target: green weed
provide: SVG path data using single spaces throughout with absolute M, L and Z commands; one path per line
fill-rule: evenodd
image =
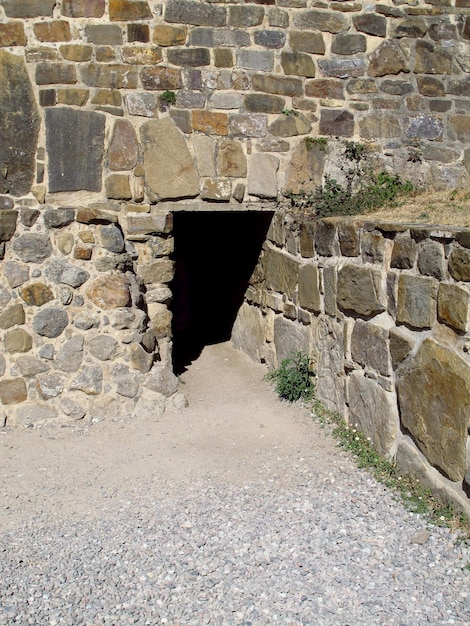
M 175 92 L 169 90 L 165 90 L 161 95 L 160 93 L 159 99 L 169 105 L 174 105 L 176 102 L 176 96 Z
M 305 137 L 305 144 L 308 152 L 316 147 L 322 152 L 326 152 L 328 145 L 328 140 L 323 137 Z
M 314 384 L 311 378 L 312 374 L 309 356 L 301 352 L 295 352 L 289 357 L 283 360 L 279 368 L 267 374 L 266 379 L 274 381 L 276 393 L 283 399 L 293 402 L 302 399 L 309 399 L 313 398 L 314 392 Z

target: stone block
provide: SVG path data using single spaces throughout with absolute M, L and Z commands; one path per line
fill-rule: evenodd
M 147 0 L 109 0 L 109 14 L 111 21 L 120 21 L 143 20 L 152 18 L 152 14 L 149 6 Z
M 250 305 L 244 301 L 239 310 L 233 326 L 231 339 L 235 348 L 242 351 L 255 361 L 260 362 L 264 355 L 265 327 L 263 316 L 259 308 Z
M 125 95 L 125 99 L 129 115 L 141 116 L 150 118 L 154 117 L 157 104 L 155 95 L 150 93 L 133 93 Z
M 21 325 L 25 323 L 25 314 L 24 309 L 22 304 L 13 304 L 13 305 L 4 309 L 0 314 L 0 329 L 8 329 L 16 325 Z
M 173 221 L 171 213 L 164 212 L 154 212 L 150 214 L 145 213 L 139 214 L 128 214 L 126 220 L 126 236 L 131 237 L 146 235 L 152 235 L 167 234 L 171 232 L 173 225 Z
M 48 17 L 52 17 L 56 0 L 21 0 L 20 2 L 17 0 L 3 0 L 2 5 L 6 16 L 12 18 L 27 18 Z
M 448 132 L 450 139 L 455 140 L 466 143 L 470 142 L 470 130 L 468 124 L 468 115 L 450 115 L 449 118 L 449 123 Z
M 316 222 L 315 235 L 315 251 L 321 256 L 326 256 L 331 257 L 337 253 L 336 232 L 336 220 L 334 219 L 323 219 Z
M 205 108 L 206 98 L 205 94 L 199 92 L 185 91 L 179 91 L 177 95 L 176 104 L 177 107 L 190 109 L 197 108 L 201 109 Z M 220 94 L 223 98 L 227 96 L 227 94 Z M 220 108 L 215 106 L 214 108 Z
M 255 74 L 252 78 L 252 86 L 255 91 L 262 91 L 262 92 L 288 96 L 298 96 L 303 95 L 303 89 L 301 79 L 269 75 L 270 76 Z
M 298 288 L 299 302 L 300 306 L 309 310 L 317 313 L 321 312 L 321 299 L 319 285 L 320 284 L 318 266 L 311 264 L 301 265 L 299 269 L 299 279 Z
M 84 366 L 80 373 L 70 384 L 70 390 L 78 390 L 88 395 L 97 395 L 102 392 L 103 382 L 103 375 L 101 367 L 98 365 L 91 365 L 87 366 Z
M 414 72 L 418 74 L 451 74 L 452 62 L 453 57 L 451 52 L 444 49 L 443 47 L 421 39 L 416 42 L 416 51 Z
M 21 378 L 13 378 L 15 379 L 0 380 L 0 401 L 5 405 L 17 404 L 23 402 L 27 399 L 27 390 L 25 381 Z
M 69 24 L 66 20 L 55 20 L 57 21 L 41 22 L 35 23 L 33 27 L 34 33 L 37 39 L 42 42 L 59 42 L 70 41 L 72 37 Z
M 228 115 L 224 113 L 215 112 L 203 110 L 193 110 L 191 114 L 192 126 L 193 130 L 216 135 L 228 135 L 229 120 Z
M 59 369 L 65 372 L 74 372 L 78 370 L 82 363 L 83 355 L 84 339 L 82 335 L 77 334 L 73 336 L 65 342 L 57 353 L 56 364 Z
M 274 57 L 273 52 L 267 51 L 241 49 L 237 51 L 237 66 L 246 69 L 271 72 L 274 68 Z
M 0 241 L 2 242 L 9 241 L 13 236 L 16 230 L 18 212 L 9 210 L 2 210 L 0 213 Z
M 360 245 L 359 224 L 352 222 L 340 222 L 337 226 L 338 237 L 341 254 L 348 257 L 357 257 L 360 253 Z
M 287 114 L 289 115 L 284 114 L 280 116 L 269 126 L 269 133 L 275 137 L 290 137 L 310 133 L 312 126 L 308 118 L 301 113 L 296 113 L 295 115 Z
M 0 82 L 4 87 L 0 91 L 0 109 L 2 113 L 2 140 L 0 144 L 0 193 L 10 193 L 15 196 L 21 196 L 29 193 L 34 179 L 36 152 L 39 129 L 39 123 L 38 112 L 34 95 L 24 59 L 19 56 L 13 55 L 0 49 Z
M 174 278 L 175 266 L 173 261 L 164 259 L 159 259 L 145 265 L 139 266 L 139 276 L 146 285 L 153 284 L 163 284 L 171 282 Z
M 448 265 L 449 272 L 454 279 L 459 281 L 470 282 L 470 250 L 459 247 L 454 247 L 449 258 Z
M 112 138 L 109 145 L 108 156 L 109 168 L 114 171 L 123 170 L 130 170 L 136 165 L 138 156 L 138 143 L 134 128 L 131 123 L 126 120 L 117 120 L 115 124 Z
M 404 72 L 408 73 L 410 70 L 408 64 L 396 43 L 391 40 L 387 40 L 377 48 L 374 52 L 369 55 L 369 63 L 368 76 L 377 77 L 389 75 L 395 75 Z
M 134 342 L 129 345 L 128 349 L 129 353 L 130 364 L 132 368 L 144 374 L 148 373 L 152 367 L 153 361 L 153 354 L 148 354 L 140 344 Z
M 74 221 L 75 217 L 75 209 L 71 208 L 51 208 L 45 210 L 43 214 L 43 218 L 44 224 L 46 228 L 61 228 L 68 225 Z
M 59 89 L 57 93 L 57 104 L 63 104 L 73 106 L 83 106 L 87 103 L 89 96 L 89 90 L 85 89 L 78 89 L 71 88 L 67 89 Z
M 229 25 L 233 27 L 246 28 L 257 26 L 263 23 L 265 11 L 264 7 L 260 6 L 251 5 L 234 6 L 230 6 L 229 11 Z
M 48 153 L 49 192 L 85 190 L 97 192 L 101 190 L 101 174 L 104 140 L 105 116 L 98 113 L 65 108 L 46 110 L 46 144 Z
M 279 160 L 276 156 L 269 154 L 256 153 L 251 156 L 248 173 L 247 186 L 248 194 L 262 198 L 273 198 L 277 197 L 278 193 L 277 172 L 279 168 Z
M 359 58 L 349 59 L 334 58 L 332 59 L 321 59 L 318 61 L 318 65 L 323 75 L 335 78 L 343 79 L 360 77 L 364 75 L 366 70 L 366 64 L 364 60 Z
M 194 67 L 198 67 L 205 66 L 210 64 L 210 52 L 208 48 L 169 48 L 167 52 L 168 62 L 174 65 Z
M 28 355 L 22 355 L 17 357 L 16 363 L 20 372 L 23 377 L 32 377 L 49 370 L 49 365 L 40 359 L 36 357 Z
M 418 255 L 418 267 L 421 274 L 428 276 L 432 276 L 439 280 L 443 280 L 445 273 L 444 263 L 445 263 L 444 251 L 443 247 L 440 243 L 430 240 L 426 240 L 420 244 Z
M 385 295 L 381 284 L 382 278 L 381 271 L 354 265 L 346 265 L 338 270 L 337 297 L 337 304 L 344 312 L 351 312 L 366 317 L 379 313 L 385 310 Z
M 382 263 L 385 256 L 386 244 L 386 240 L 381 233 L 373 232 L 363 232 L 361 244 L 362 256 L 364 262 L 375 263 Z
M 24 25 L 19 22 L 12 22 L 14 23 L 0 24 L 0 47 L 21 46 L 25 46 L 27 43 L 27 38 L 24 29 Z
M 52 282 L 57 284 L 62 283 L 70 286 L 74 288 L 77 288 L 83 284 L 88 280 L 89 276 L 88 272 L 74 265 L 68 263 L 61 259 L 54 258 L 45 270 L 44 275 Z
M 271 49 L 277 49 L 281 48 L 285 45 L 286 37 L 285 32 L 278 30 L 262 30 L 254 32 L 254 44 Z
M 132 192 L 130 186 L 129 175 L 111 174 L 106 178 L 105 182 L 106 194 L 107 198 L 119 200 L 128 200 L 132 199 Z
M 156 338 L 160 339 L 171 336 L 172 313 L 165 304 L 159 303 L 152 303 L 149 307 L 148 313 L 150 318 L 149 328 L 152 330 Z
M 166 397 L 170 396 L 177 391 L 179 383 L 178 379 L 168 368 L 163 365 L 156 364 L 145 378 L 144 386 L 153 391 L 161 394 Z
M 408 235 L 404 234 L 405 235 L 399 235 L 394 239 L 392 251 L 391 264 L 391 268 L 404 269 L 409 269 L 413 268 L 417 252 L 417 248 L 415 240 Z
M 94 205 L 84 208 L 78 208 L 76 215 L 76 221 L 85 224 L 106 224 L 118 222 L 118 216 L 105 208 L 107 205 L 101 205 Z
M 386 329 L 369 322 L 358 319 L 355 323 L 351 336 L 351 356 L 353 360 L 367 370 L 374 370 L 378 373 L 388 377 L 391 373 L 391 367 L 388 346 L 388 339 L 389 333 Z
M 419 277 L 402 274 L 399 276 L 398 289 L 397 316 L 397 322 L 405 324 L 410 327 L 418 329 L 431 328 L 436 320 L 437 285 L 435 280 L 429 277 Z
M 311 29 L 315 31 L 319 31 L 328 32 L 333 34 L 347 31 L 349 27 L 349 23 L 345 16 L 341 15 L 340 13 L 316 10 L 309 10 L 305 11 L 297 12 L 294 15 L 294 24 L 297 29 Z
M 161 50 L 159 48 L 151 46 L 137 46 L 126 46 L 122 47 L 121 52 L 122 61 L 127 64 L 132 65 L 156 65 L 161 62 L 163 58 Z
M 367 47 L 367 40 L 364 35 L 356 34 L 337 34 L 332 41 L 331 51 L 332 53 L 342 55 L 354 55 L 360 53 L 365 52 Z
M 245 110 L 250 113 L 281 113 L 285 106 L 285 99 L 278 96 L 259 93 L 252 93 L 244 95 L 244 102 Z
M 138 89 L 137 69 L 129 67 L 129 65 L 122 64 L 111 64 L 107 65 L 96 63 L 92 63 L 81 68 L 80 74 L 83 81 L 87 86 L 111 89 Z
M 231 184 L 230 180 L 218 178 L 209 178 L 203 180 L 201 188 L 201 198 L 204 200 L 220 202 L 229 202 L 231 195 Z
M 74 84 L 77 82 L 77 78 L 75 66 L 71 64 L 53 63 L 44 62 L 36 65 L 35 80 L 37 85 L 64 84 Z
M 323 135 L 328 135 L 346 137 L 352 137 L 354 133 L 354 115 L 350 112 L 346 110 L 327 109 L 323 109 L 321 113 L 319 129 L 319 133 Z
M 116 364 L 113 368 L 111 373 L 113 382 L 115 386 L 116 393 L 123 397 L 134 398 L 137 394 L 139 390 L 139 378 L 137 374 L 131 371 L 127 365 L 121 364 Z
M 249 46 L 251 42 L 249 33 L 244 30 L 230 29 L 195 28 L 191 30 L 190 37 L 190 46 L 203 46 L 208 48 L 223 47 L 233 47 L 237 48 Z
M 396 394 L 385 391 L 377 381 L 363 376 L 361 372 L 354 371 L 348 378 L 348 402 L 349 406 L 348 421 L 350 427 L 355 426 L 370 438 L 375 449 L 383 456 L 390 459 L 394 457 L 397 447 L 397 441 L 400 430 Z
M 321 55 L 325 54 L 325 44 L 323 36 L 321 33 L 312 31 L 301 31 L 291 30 L 289 33 L 289 43 L 290 47 L 293 52 L 303 52 L 311 54 Z
M 366 34 L 379 37 L 385 37 L 386 35 L 387 19 L 383 16 L 372 13 L 365 13 L 353 17 L 353 23 L 357 31 L 366 33 Z
M 41 306 L 54 299 L 54 295 L 52 291 L 48 286 L 43 283 L 37 282 L 39 283 L 32 283 L 20 290 L 20 295 L 27 305 L 32 306 Z
M 137 23 L 132 24 L 127 24 L 127 38 L 128 42 L 132 42 L 147 43 L 150 41 L 150 30 L 149 25 Z
M 246 177 L 247 171 L 247 164 L 246 157 L 244 153 L 242 145 L 239 141 L 229 140 L 225 140 L 220 144 L 217 156 L 217 175 L 225 177 Z
M 345 407 L 344 362 L 344 340 L 342 324 L 326 315 L 322 315 L 315 319 L 312 328 L 312 346 L 310 354 L 313 369 L 315 373 L 315 379 L 316 395 L 328 409 L 344 415 Z
M 221 7 L 213 4 L 199 3 L 195 3 L 189 0 L 168 0 L 164 16 L 166 22 L 172 23 L 189 24 L 197 26 L 207 26 L 218 27 L 225 26 L 227 22 L 227 11 L 225 7 Z
M 105 310 L 128 306 L 131 300 L 130 289 L 130 285 L 127 277 L 123 275 L 112 275 L 110 276 L 104 276 L 93 280 L 87 290 L 87 297 L 98 307 Z
M 161 46 L 166 47 L 170 46 L 185 45 L 188 31 L 187 26 L 171 26 L 167 24 L 163 24 L 155 26 L 153 33 L 153 42 Z
M 262 263 L 267 288 L 284 294 L 292 301 L 298 281 L 299 271 L 299 264 L 297 260 L 291 256 L 284 253 L 273 248 L 268 248 L 263 256 Z
M 114 338 L 108 335 L 103 335 L 92 338 L 88 343 L 88 348 L 92 356 L 102 361 L 108 361 L 112 360 L 117 356 L 119 349 L 119 344 Z
M 85 27 L 85 35 L 88 42 L 91 43 L 102 46 L 109 46 L 122 45 L 123 41 L 123 33 L 121 27 L 117 25 L 107 24 L 87 24 Z
M 309 54 L 298 52 L 293 52 L 283 51 L 281 54 L 281 64 L 285 75 L 293 75 L 307 77 L 315 77 L 315 65 L 312 58 Z
M 362 137 L 369 139 L 385 138 L 384 139 L 397 137 L 401 137 L 401 127 L 396 115 L 392 116 L 379 113 L 375 115 L 370 115 L 362 119 L 359 123 L 360 133 Z
M 398 328 L 395 327 L 390 329 L 389 334 L 389 342 L 391 359 L 393 368 L 396 369 L 406 358 L 411 352 L 415 344 L 415 340 L 413 336 L 406 328 L 402 327 Z
M 23 284 L 28 280 L 30 275 L 29 270 L 29 266 L 25 264 L 18 263 L 14 261 L 8 261 L 4 263 L 4 275 L 7 280 L 9 285 L 12 289 L 17 287 Z
M 399 374 L 397 384 L 401 418 L 403 424 L 429 462 L 453 482 L 462 480 L 467 468 L 466 451 L 467 431 L 470 418 L 470 367 L 467 361 L 450 347 L 442 345 L 432 338 L 426 338 L 415 356 Z
M 438 293 L 438 314 L 439 320 L 452 328 L 458 332 L 467 332 L 469 319 L 470 293 L 468 290 L 457 285 L 440 283 Z
M 243 95 L 239 93 L 225 92 L 215 92 L 211 97 L 210 102 L 210 106 L 217 109 L 238 109 L 242 106 L 243 100 Z
M 311 337 L 309 327 L 294 321 L 289 320 L 281 316 L 277 316 L 274 320 L 274 343 L 276 354 L 277 367 L 283 360 L 292 356 L 292 353 L 299 352 L 306 354 L 310 354 L 311 348 Z
M 146 122 L 140 130 L 144 156 L 145 177 L 146 185 L 154 195 L 161 199 L 174 199 L 188 197 L 195 197 L 199 192 L 199 179 L 192 156 L 190 154 L 181 132 L 170 118 L 163 118 L 159 120 Z
M 20 328 L 18 329 L 14 329 L 5 333 L 4 342 L 4 347 L 6 351 L 11 354 L 14 353 L 22 353 L 29 352 L 32 348 L 32 339 L 31 335 L 24 330 Z
M 62 13 L 65 17 L 78 18 L 84 17 L 87 18 L 99 18 L 104 15 L 105 7 L 105 0 L 62 0 Z
M 217 48 L 213 51 L 214 59 L 214 65 L 219 68 L 232 68 L 234 64 L 233 51 L 225 48 Z
M 306 81 L 305 91 L 306 95 L 315 98 L 319 98 L 331 100 L 345 100 L 344 91 L 344 86 L 342 82 L 338 80 L 324 79 L 316 79 L 318 80 Z
M 197 168 L 200 176 L 215 176 L 216 171 L 215 166 L 215 145 L 214 140 L 212 137 L 204 135 L 195 135 L 193 138 L 193 146 L 197 164 Z M 226 176 L 231 175 L 224 173 L 220 175 Z
M 235 114 L 230 116 L 230 134 L 234 137 L 240 137 L 244 138 L 251 137 L 264 137 L 267 132 L 267 120 L 265 116 L 261 115 Z
M 286 29 L 289 25 L 289 16 L 288 12 L 283 10 L 276 7 L 274 7 L 270 9 L 269 8 L 268 17 L 269 26 L 273 27 L 277 27 Z

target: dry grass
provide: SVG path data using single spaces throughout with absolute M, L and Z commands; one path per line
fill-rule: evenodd
M 388 207 L 376 212 L 366 215 L 370 218 L 404 223 L 437 224 L 470 227 L 470 190 L 456 191 L 427 192 L 419 193 L 414 196 L 408 196 L 399 200 L 396 207 Z

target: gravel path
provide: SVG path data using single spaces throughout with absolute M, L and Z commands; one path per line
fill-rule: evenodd
M 0 470 L 3 480 L 0 509 L 0 624 L 68 625 L 123 624 L 239 625 L 412 626 L 470 623 L 469 571 L 463 568 L 470 560 L 467 546 L 445 529 L 430 528 L 417 516 L 406 512 L 388 491 L 354 466 L 302 409 L 278 402 L 262 380 L 262 370 L 225 346 L 212 347 L 184 376 L 192 406 L 180 415 L 165 416 L 158 421 L 143 418 L 123 426 L 113 423 L 2 433 Z M 107 449 L 106 440 L 120 453 L 118 459 Z M 148 453 L 149 436 L 156 454 Z M 22 483 L 22 468 L 28 480 Z

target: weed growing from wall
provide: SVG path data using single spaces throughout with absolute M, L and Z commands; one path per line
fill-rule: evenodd
M 275 390 L 280 398 L 293 402 L 302 399 L 306 400 L 314 398 L 314 384 L 312 380 L 311 362 L 308 356 L 301 352 L 297 352 L 282 361 L 279 368 L 267 374 L 266 379 L 275 382 Z

